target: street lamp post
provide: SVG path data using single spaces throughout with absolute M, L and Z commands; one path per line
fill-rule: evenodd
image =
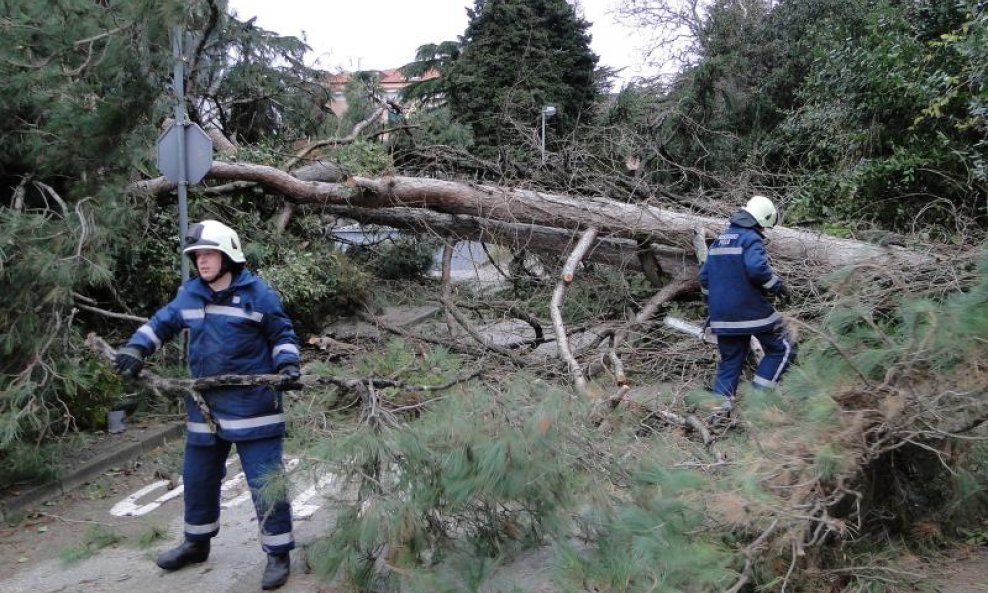
M 546 160 L 546 119 L 556 114 L 556 107 L 550 104 L 543 107 L 541 111 L 541 160 L 544 164 Z

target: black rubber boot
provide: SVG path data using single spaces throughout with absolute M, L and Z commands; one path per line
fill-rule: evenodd
M 210 551 L 210 541 L 208 540 L 195 542 L 186 540 L 181 544 L 176 547 L 161 553 L 158 557 L 157 564 L 160 568 L 171 571 L 182 568 L 190 564 L 203 562 L 208 558 Z
M 266 567 L 262 579 L 262 589 L 267 590 L 279 588 L 287 582 L 290 572 L 290 557 L 288 552 L 280 554 L 269 554 Z

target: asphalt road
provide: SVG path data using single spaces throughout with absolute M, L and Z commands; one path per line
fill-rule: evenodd
M 182 539 L 182 497 L 148 471 L 110 471 L 81 489 L 53 500 L 27 513 L 18 524 L 4 526 L 0 535 L 0 591 L 7 593 L 45 593 L 68 592 L 105 593 L 166 593 L 207 591 L 214 593 L 260 591 L 260 581 L 266 558 L 257 540 L 257 522 L 243 480 L 237 478 L 238 468 L 234 464 L 229 470 L 224 499 L 229 507 L 222 510 L 220 535 L 213 540 L 211 557 L 204 563 L 173 572 L 162 571 L 154 562 L 156 555 Z M 295 540 L 302 545 L 327 532 L 333 518 L 324 494 L 333 489 L 333 484 L 322 484 L 320 490 L 294 506 L 306 517 L 295 517 Z M 307 574 L 303 554 L 293 554 L 292 578 L 280 591 L 291 593 L 331 592 L 337 589 L 319 583 L 314 575 Z M 81 552 L 98 531 L 120 535 L 121 541 L 105 547 L 92 546 L 91 552 Z M 312 484 L 310 476 L 292 472 L 295 496 L 304 498 Z M 147 547 L 139 545 L 142 536 L 154 530 L 167 533 Z M 149 509 L 138 516 L 119 516 L 121 508 Z M 138 500 L 129 502 L 142 489 L 148 492 Z M 156 482 L 160 486 L 148 491 Z

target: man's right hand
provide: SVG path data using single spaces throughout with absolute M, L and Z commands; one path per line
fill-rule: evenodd
M 142 351 L 137 348 L 131 347 L 121 347 L 117 352 L 114 362 L 113 368 L 116 373 L 122 376 L 136 378 L 142 370 L 144 365 L 144 355 Z

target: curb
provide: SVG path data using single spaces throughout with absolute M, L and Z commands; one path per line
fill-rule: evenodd
M 143 433 L 135 437 L 135 441 L 109 452 L 91 459 L 84 465 L 73 468 L 58 480 L 25 489 L 15 496 L 0 500 L 0 520 L 6 521 L 11 515 L 31 506 L 41 504 L 50 499 L 67 493 L 92 480 L 112 467 L 119 466 L 162 445 L 167 441 L 181 436 L 184 432 L 185 421 L 166 424 L 152 429 L 142 429 Z

